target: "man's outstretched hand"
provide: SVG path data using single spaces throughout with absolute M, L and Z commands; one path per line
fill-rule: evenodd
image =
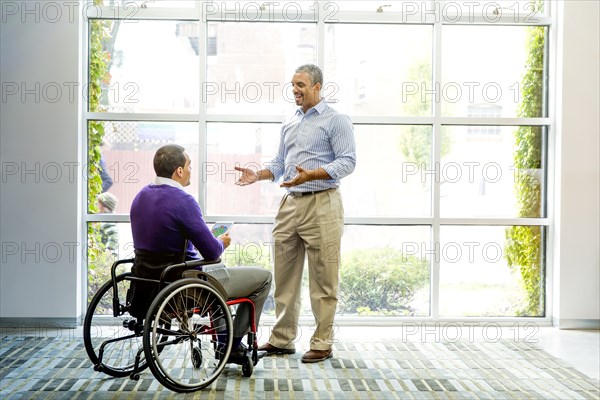
M 313 171 L 303 169 L 302 167 L 298 166 L 296 166 L 296 171 L 297 169 L 298 174 L 291 179 L 292 180 L 282 182 L 280 186 L 281 187 L 291 187 L 299 185 L 308 181 L 313 180 L 311 174 Z
M 249 185 L 254 183 L 258 181 L 259 179 L 257 172 L 249 168 L 244 168 L 235 166 L 235 170 L 242 172 L 241 176 L 235 184 L 241 186 Z

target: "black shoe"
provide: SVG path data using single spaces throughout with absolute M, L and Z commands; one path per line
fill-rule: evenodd
M 295 349 L 289 349 L 279 348 L 274 346 L 267 342 L 259 347 L 258 350 L 259 352 L 264 351 L 267 355 L 276 354 L 295 354 Z
M 242 343 L 240 343 L 239 347 L 236 349 L 231 351 L 231 352 L 227 361 L 227 363 L 230 363 L 243 364 L 246 360 L 248 356 L 248 348 Z
M 259 360 L 263 358 L 268 354 L 267 351 L 262 350 L 258 350 L 257 352 L 257 356 Z

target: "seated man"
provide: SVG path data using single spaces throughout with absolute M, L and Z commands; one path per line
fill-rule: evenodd
M 191 169 L 189 157 L 182 146 L 172 144 L 161 147 L 155 154 L 153 164 L 157 176 L 155 181 L 142 189 L 133 200 L 130 212 L 131 225 L 136 257 L 132 269 L 133 275 L 148 277 L 148 268 L 144 271 L 141 265 L 154 267 L 159 274 L 153 278 L 157 280 L 163 268 L 170 264 L 182 262 L 184 260 L 217 260 L 231 242 L 228 232 L 216 238 L 205 223 L 198 202 L 183 189 L 190 184 Z M 258 326 L 263 307 L 271 286 L 272 276 L 270 272 L 260 267 L 243 267 L 226 268 L 228 278 L 221 282 L 229 298 L 250 298 L 255 304 L 255 321 Z M 250 307 L 246 304 L 240 304 L 234 321 L 232 354 L 243 352 L 245 348 L 241 343 L 250 326 Z M 143 285 L 138 285 L 133 298 L 141 297 L 151 302 L 154 296 L 142 289 Z

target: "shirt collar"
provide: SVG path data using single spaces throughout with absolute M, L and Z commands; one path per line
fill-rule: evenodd
M 306 114 L 303 112 L 301 107 L 296 110 L 296 114 L 299 115 L 305 115 L 309 113 L 310 113 L 310 111 L 314 109 L 316 113 L 322 114 L 325 109 L 327 106 L 326 102 L 322 99 L 321 100 L 321 101 L 307 111 Z
M 183 190 L 184 188 L 180 183 L 176 181 L 169 178 L 161 177 L 156 177 L 153 183 L 153 185 L 166 185 L 178 188 Z

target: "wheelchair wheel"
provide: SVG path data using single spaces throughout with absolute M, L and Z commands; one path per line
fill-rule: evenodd
M 251 356 L 247 355 L 246 359 L 242 366 L 242 370 L 243 376 L 248 377 L 252 375 L 254 367 L 254 363 Z
M 154 376 L 165 387 L 178 392 L 188 392 L 203 389 L 217 379 L 224 368 L 232 348 L 232 318 L 226 302 L 212 286 L 206 282 L 196 279 L 182 279 L 171 284 L 162 290 L 154 300 L 149 309 L 144 326 L 143 342 L 145 357 Z
M 137 322 L 136 318 L 132 317 L 125 309 L 125 302 L 127 291 L 130 285 L 130 281 L 126 279 L 132 273 L 124 273 L 116 277 L 117 285 L 117 297 L 119 301 L 116 317 L 113 311 L 113 288 L 112 281 L 106 282 L 97 292 L 92 299 L 88 307 L 83 326 L 83 338 L 86 351 L 96 370 L 115 377 L 122 377 L 130 375 L 134 369 L 136 355 L 142 347 L 142 327 Z M 138 367 L 139 372 L 147 366 L 143 359 Z

